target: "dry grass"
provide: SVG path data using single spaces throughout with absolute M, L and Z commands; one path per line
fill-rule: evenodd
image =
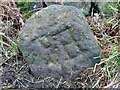
M 1 69 L 0 69 L 2 72 L 0 73 L 3 83 L 1 83 L 3 86 L 3 88 L 27 88 L 28 86 L 28 84 L 24 84 L 27 82 L 36 84 L 37 83 L 44 83 L 46 80 L 50 82 L 52 82 L 55 84 L 53 85 L 55 88 L 62 87 L 67 87 L 67 88 L 71 87 L 94 88 L 102 88 L 119 87 L 119 80 L 120 74 L 119 70 L 120 58 L 120 53 L 118 48 L 119 43 L 117 39 L 120 37 L 120 36 L 117 36 L 119 27 L 119 25 L 116 29 L 115 27 L 120 24 L 118 23 L 119 21 L 116 16 L 113 18 L 109 20 L 110 19 L 102 19 L 98 17 L 88 17 L 88 21 L 94 34 L 97 41 L 102 51 L 101 56 L 101 62 L 97 65 L 91 68 L 89 68 L 80 73 L 81 74 L 76 77 L 75 81 L 63 81 L 62 78 L 58 81 L 57 81 L 53 78 L 49 77 L 44 79 L 37 79 L 34 77 L 30 75 L 30 73 L 29 68 L 24 59 L 22 56 L 22 54 L 19 50 L 17 46 L 17 41 L 18 33 L 24 23 L 23 22 L 22 16 L 19 12 L 19 10 L 15 2 L 13 0 L 12 4 L 8 3 L 4 3 L 0 2 L 0 10 L 1 8 L 0 15 L 0 61 Z M 115 30 L 112 32 L 111 34 L 111 30 Z M 111 26 L 110 24 L 112 24 L 112 28 Z

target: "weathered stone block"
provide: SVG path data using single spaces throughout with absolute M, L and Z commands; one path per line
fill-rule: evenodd
M 57 78 L 62 76 L 63 75 L 65 79 L 69 78 L 69 74 L 72 72 L 79 72 L 83 70 L 85 68 L 93 66 L 96 63 L 100 62 L 100 58 L 95 58 L 100 55 L 100 51 L 96 43 L 93 33 L 92 33 L 88 24 L 84 16 L 80 10 L 75 7 L 71 6 L 53 5 L 49 6 L 36 13 L 25 23 L 25 25 L 22 30 L 19 34 L 20 40 L 20 49 L 23 53 L 24 56 L 26 60 L 31 66 L 31 70 L 34 72 L 36 71 L 38 76 L 42 75 L 45 77 L 49 76 Z

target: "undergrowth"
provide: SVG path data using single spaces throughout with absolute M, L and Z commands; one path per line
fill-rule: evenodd
M 106 10 L 106 11 L 111 9 L 114 11 L 109 11 L 106 13 L 111 14 L 113 16 L 106 19 L 102 19 L 99 17 L 88 17 L 88 21 L 91 28 L 95 36 L 99 46 L 100 46 L 102 52 L 100 58 L 101 56 L 101 62 L 93 67 L 91 68 L 86 69 L 81 75 L 85 80 L 81 83 L 82 87 L 87 88 L 87 86 L 91 87 L 92 88 L 102 88 L 117 87 L 119 86 L 120 78 L 120 74 L 119 70 L 120 64 L 120 53 L 118 45 L 119 47 L 120 42 L 117 41 L 117 38 L 120 37 L 120 35 L 118 35 L 119 27 L 119 22 L 120 20 L 116 18 L 117 16 L 117 14 L 116 10 L 120 10 L 120 4 L 117 3 L 113 4 L 115 3 L 111 4 L 107 5 L 109 6 L 105 6 Z M 25 87 L 27 86 L 22 83 L 25 82 L 26 78 L 23 78 L 23 72 L 24 72 L 26 67 L 28 67 L 19 51 L 17 46 L 18 44 L 17 38 L 18 36 L 18 32 L 20 31 L 22 23 L 24 22 L 20 22 L 16 25 L 20 27 L 16 27 L 15 24 L 14 20 L 18 19 L 19 20 L 23 20 L 23 18 L 19 12 L 18 10 L 17 15 L 18 13 L 19 17 L 15 17 L 14 13 L 13 15 L 10 13 L 15 11 L 11 9 L 11 5 L 7 8 L 5 8 L 6 4 L 2 4 L 1 2 L 0 6 L 3 10 L 3 11 L 0 15 L 0 59 L 1 70 L 0 75 L 2 75 L 11 70 L 15 73 L 15 78 L 11 84 L 8 79 L 4 78 L 1 80 L 6 81 L 4 83 L 1 81 L 0 82 L 3 86 L 3 88 L 15 88 L 16 83 L 18 88 Z M 31 3 L 25 3 L 22 2 L 17 4 L 20 6 L 20 9 L 23 13 L 24 18 L 28 18 L 32 15 L 30 13 L 30 15 L 27 13 L 29 9 L 27 8 L 33 4 Z M 6 71 L 5 68 L 10 69 Z M 12 12 L 8 12 L 8 10 L 10 11 Z M 28 74 L 24 73 L 25 74 L 27 75 Z M 116 11 L 116 14 L 113 13 L 115 13 Z

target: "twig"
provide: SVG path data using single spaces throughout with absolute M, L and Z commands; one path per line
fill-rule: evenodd
M 35 83 L 33 84 L 41 83 L 48 79 L 50 79 L 50 77 L 46 77 L 45 79 L 39 81 L 35 81 L 35 82 L 29 80 L 25 78 L 23 79 L 30 83 Z
M 102 88 L 108 88 L 112 87 L 112 86 L 117 84 L 120 83 L 120 79 L 119 81 L 113 82 L 111 82 L 111 83 L 104 87 Z
M 18 73 L 28 64 L 26 63 L 22 66 L 21 67 L 17 73 Z
M 102 87 L 104 88 L 108 88 L 113 86 L 114 85 L 118 84 L 120 81 L 120 80 L 118 81 L 114 81 L 117 77 L 119 74 L 120 73 L 116 73 L 115 77 L 111 83 L 106 86 Z
M 2 41 L 0 41 L 0 43 L 5 45 L 6 46 L 10 47 L 12 46 Z
M 101 77 L 99 77 L 99 79 L 92 88 L 95 88 L 99 83 L 103 76 L 103 73 Z
M 43 8 L 36 8 L 38 9 L 34 9 L 28 12 L 29 13 L 33 13 L 42 9 Z
M 5 14 L 0 14 L 1 17 L 4 17 L 8 18 L 9 16 Z
M 64 77 L 61 77 L 57 85 L 56 84 L 56 88 L 58 88 L 63 78 Z

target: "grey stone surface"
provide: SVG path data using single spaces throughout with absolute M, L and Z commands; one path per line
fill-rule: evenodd
M 100 55 L 100 51 L 97 45 L 93 34 L 90 29 L 88 24 L 84 16 L 80 10 L 75 7 L 71 6 L 51 5 L 52 6 L 47 7 L 36 13 L 25 23 L 25 25 L 19 34 L 20 40 L 20 44 L 19 46 L 21 51 L 22 51 L 25 58 L 27 62 L 31 65 L 31 69 L 34 73 L 34 75 L 36 71 L 38 76 L 43 75 L 44 77 L 51 76 L 57 78 L 61 77 L 63 74 L 63 77 L 68 78 L 70 77 L 70 73 L 73 72 L 79 72 L 88 67 L 90 67 L 99 62 L 100 60 L 99 58 L 95 58 Z

